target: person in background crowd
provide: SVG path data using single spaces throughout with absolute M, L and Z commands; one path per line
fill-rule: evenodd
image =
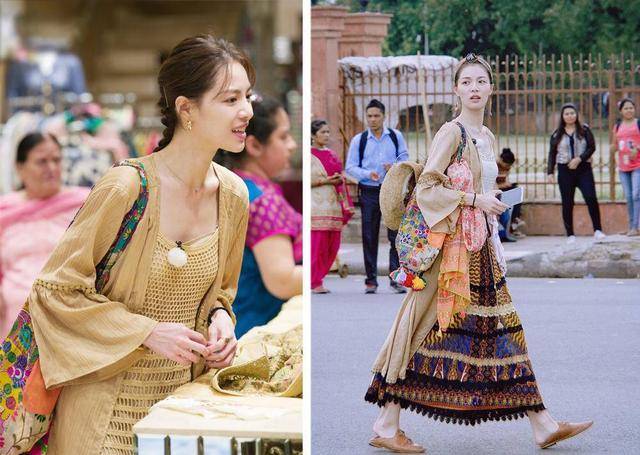
M 346 164 L 346 173 L 358 182 L 358 197 L 360 202 L 362 218 L 362 234 L 363 250 L 366 274 L 365 285 L 365 293 L 370 294 L 376 293 L 378 285 L 377 276 L 377 263 L 381 214 L 379 200 L 381 184 L 387 172 L 394 163 L 407 160 L 409 157 L 405 141 L 400 131 L 384 126 L 385 112 L 385 105 L 378 100 L 372 99 L 365 109 L 368 129 L 352 138 L 348 152 Z M 387 234 L 390 245 L 389 272 L 399 269 L 399 261 L 395 243 L 397 232 L 387 229 Z M 391 281 L 390 286 L 396 293 L 405 293 L 406 289 L 399 284 Z
M 595 151 L 595 142 L 593 134 L 587 124 L 581 124 L 576 106 L 570 102 L 561 107 L 559 125 L 551 136 L 547 172 L 549 182 L 554 183 L 554 171 L 556 163 L 558 168 L 558 184 L 560 189 L 562 204 L 562 215 L 568 243 L 576 242 L 573 227 L 573 214 L 575 190 L 579 188 L 587 205 L 593 226 L 595 239 L 600 240 L 605 238 L 601 225 L 600 214 L 595 185 L 590 159 Z
M 27 134 L 20 142 L 17 148 L 16 165 L 23 189 L 0 196 L 0 336 L 6 336 L 23 306 L 36 277 L 89 193 L 88 188 L 62 186 L 61 166 L 62 154 L 60 145 L 54 135 L 37 133 Z
M 518 204 L 502 213 L 499 218 L 499 222 L 501 226 L 500 233 L 500 237 L 502 241 L 515 241 L 515 237 L 524 237 L 525 235 L 518 230 L 526 224 L 521 218 L 521 204 Z M 516 188 L 518 185 L 509 181 L 509 173 L 515 161 L 515 156 L 510 148 L 504 148 L 497 160 L 498 170 L 499 171 L 496 180 L 497 188 L 504 192 Z
M 250 208 L 247 235 L 240 278 L 241 283 L 233 307 L 238 321 L 235 332 L 238 339 L 253 327 L 266 324 L 278 314 L 284 302 L 292 297 L 302 293 L 303 270 L 302 265 L 302 216 L 285 200 L 281 187 L 272 181 L 289 166 L 289 158 L 297 146 L 290 132 L 290 123 L 288 115 L 280 103 L 271 99 L 252 102 L 254 114 L 246 130 L 247 136 L 245 150 L 239 154 L 224 154 L 228 164 L 244 181 L 249 191 Z
M 630 98 L 625 98 L 620 101 L 618 108 L 622 118 L 616 125 L 614 131 L 615 142 L 613 146 L 618 152 L 618 166 L 620 178 L 627 202 L 629 225 L 628 236 L 640 236 L 640 230 L 640 120 L 636 116 L 636 105 Z
M 353 215 L 353 205 L 342 172 L 342 163 L 335 153 L 327 147 L 330 137 L 330 131 L 328 123 L 324 120 L 314 120 L 311 124 L 312 145 L 311 152 L 311 183 L 312 191 L 311 240 L 311 280 L 312 292 L 316 294 L 324 294 L 329 292 L 323 285 L 323 280 L 329 271 L 336 258 L 340 246 L 341 232 L 343 227 Z

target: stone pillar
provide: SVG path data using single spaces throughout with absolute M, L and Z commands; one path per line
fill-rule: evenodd
M 339 57 L 358 56 L 364 57 L 377 56 L 382 56 L 382 44 L 388 33 L 388 26 L 393 15 L 389 14 L 364 12 L 348 14 L 344 22 L 344 30 L 341 38 L 339 42 Z
M 341 154 L 342 148 L 342 142 L 339 137 L 340 117 L 340 94 L 337 62 L 339 58 L 338 45 L 344 26 L 344 22 L 348 9 L 340 6 L 323 5 L 311 7 L 311 54 L 312 102 L 311 109 L 313 119 L 322 118 L 328 121 L 333 132 L 330 147 Z

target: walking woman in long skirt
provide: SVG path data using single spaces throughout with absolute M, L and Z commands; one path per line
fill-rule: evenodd
M 380 413 L 373 426 L 374 434 L 369 445 L 400 453 L 423 453 L 424 448 L 410 440 L 399 427 L 400 410 L 407 408 L 447 423 L 474 424 L 492 420 L 504 420 L 527 416 L 531 424 L 535 443 L 543 449 L 583 431 L 591 426 L 592 422 L 575 423 L 559 422 L 546 410 L 528 354 L 521 322 L 514 308 L 505 278 L 505 265 L 494 219 L 508 207 L 495 197 L 500 192 L 493 189 L 498 171 L 495 156 L 497 146 L 493 134 L 483 123 L 485 109 L 494 87 L 490 65 L 483 59 L 471 54 L 460 62 L 455 73 L 454 84 L 461 108 L 460 114 L 451 122 L 444 124 L 435 137 L 424 170 L 417 183 L 416 194 L 418 204 L 432 235 L 444 237 L 440 252 L 432 267 L 425 275 L 426 288 L 408 294 L 374 366 L 374 377 L 364 399 L 381 406 Z M 462 155 L 472 175 L 472 184 L 466 192 L 453 189 L 447 171 L 462 141 L 463 130 L 467 140 Z M 474 251 L 468 251 L 467 240 L 481 234 Z

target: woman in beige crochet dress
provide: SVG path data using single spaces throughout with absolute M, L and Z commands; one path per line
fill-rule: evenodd
M 245 129 L 253 113 L 249 99 L 254 79 L 253 67 L 244 54 L 227 42 L 206 35 L 189 38 L 177 45 L 163 64 L 158 77 L 164 134 L 155 153 L 137 161 L 144 166 L 148 180 L 149 202 L 130 242 L 112 269 L 101 294 L 95 291 L 96 266 L 115 238 L 122 219 L 139 195 L 140 179 L 136 170 L 126 166 L 112 168 L 97 184 L 46 265 L 31 292 L 29 300 L 46 388 L 62 387 L 49 436 L 49 455 L 133 454 L 133 425 L 146 414 L 152 405 L 202 373 L 206 367 L 219 368 L 230 364 L 235 354 L 234 318 L 231 307 L 236 291 L 246 231 L 248 204 L 247 189 L 238 176 L 211 161 L 219 148 L 240 153 L 244 147 Z

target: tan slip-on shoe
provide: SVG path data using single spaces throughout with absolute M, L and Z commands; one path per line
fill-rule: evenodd
M 587 422 L 576 423 L 562 422 L 558 422 L 559 427 L 557 431 L 550 435 L 546 440 L 539 444 L 539 447 L 543 449 L 547 448 L 561 441 L 572 437 L 586 430 L 593 425 L 593 421 L 589 421 Z
M 409 438 L 405 434 L 402 430 L 398 430 L 395 436 L 391 438 L 383 438 L 377 435 L 368 442 L 372 447 L 382 448 L 394 453 L 425 453 L 425 449 L 421 446 L 415 443 Z

